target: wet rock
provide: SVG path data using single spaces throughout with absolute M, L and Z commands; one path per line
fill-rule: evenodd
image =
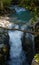
M 9 42 L 9 36 L 7 32 L 8 31 L 1 28 L 0 29 L 0 40 L 1 38 L 0 42 L 2 39 L 3 43 L 8 44 Z
M 30 33 L 25 33 L 24 31 L 24 33 L 21 40 L 22 40 L 22 45 L 23 49 L 25 52 L 27 56 L 27 59 L 30 65 L 31 65 L 31 62 L 33 58 L 33 47 L 32 36 Z

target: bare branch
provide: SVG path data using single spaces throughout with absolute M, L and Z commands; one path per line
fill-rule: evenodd
M 11 28 L 1 27 L 0 28 L 2 28 L 6 30 L 16 30 L 27 33 L 30 33 L 34 35 L 39 35 L 39 32 L 31 31 L 26 30 L 22 30 L 14 28 L 10 29 Z

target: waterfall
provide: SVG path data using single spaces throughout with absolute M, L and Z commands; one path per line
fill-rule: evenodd
M 22 48 L 20 38 L 22 33 L 17 31 L 12 32 L 14 31 L 9 31 L 10 40 L 11 44 L 10 42 L 11 46 L 11 50 L 10 51 L 11 53 L 10 54 L 11 58 L 19 56 L 22 50 Z
M 21 40 L 22 32 L 18 31 L 9 31 L 8 33 L 10 37 L 10 46 L 11 46 L 10 50 L 10 54 L 11 62 L 10 60 L 9 65 L 23 65 L 24 62 L 24 65 L 26 65 L 27 64 L 28 65 L 28 62 L 27 62 L 24 51 L 23 52 Z

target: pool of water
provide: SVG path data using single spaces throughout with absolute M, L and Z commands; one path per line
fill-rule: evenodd
M 19 8 L 21 7 L 14 6 L 15 12 L 16 13 L 12 13 L 9 17 L 15 17 L 16 19 L 17 20 L 13 22 L 18 22 L 16 21 L 20 22 L 18 21 L 19 19 L 21 24 L 22 23 L 26 22 L 24 23 L 28 22 L 29 22 L 29 21 L 33 16 L 31 13 L 31 12 L 24 8 Z M 12 8 L 13 10 L 13 5 Z M 15 10 L 15 8 L 16 8 L 16 9 Z

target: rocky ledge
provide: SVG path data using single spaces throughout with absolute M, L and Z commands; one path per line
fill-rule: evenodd
M 9 38 L 8 31 L 1 28 L 0 29 L 0 43 L 10 44 L 9 43 Z

